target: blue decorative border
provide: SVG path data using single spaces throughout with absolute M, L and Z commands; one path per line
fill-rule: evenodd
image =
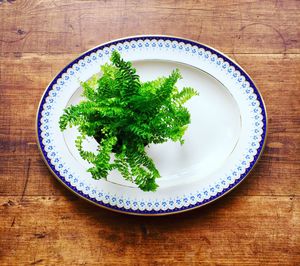
M 77 194 L 93 202 L 98 205 L 114 210 L 134 214 L 143 214 L 154 215 L 175 213 L 195 208 L 206 204 L 215 200 L 225 194 L 240 183 L 249 173 L 256 163 L 263 149 L 266 137 L 267 125 L 265 105 L 259 92 L 254 83 L 244 70 L 240 68 L 237 64 L 219 52 L 202 44 L 190 40 L 182 39 L 177 37 L 159 36 L 153 36 L 140 36 L 126 38 L 110 42 L 103 45 L 100 45 L 85 53 L 67 65 L 54 79 L 50 84 L 42 97 L 38 110 L 37 121 L 37 132 L 38 142 L 44 158 L 46 162 L 56 176 L 69 188 Z M 181 42 L 204 49 L 213 53 L 225 61 L 229 61 L 246 79 L 256 94 L 262 110 L 263 122 L 263 128 L 262 138 L 259 144 L 256 155 L 250 165 L 242 175 L 235 182 L 216 194 L 216 195 L 197 203 L 177 208 L 157 211 L 153 210 L 133 210 L 110 205 L 91 197 L 79 190 L 69 182 L 55 169 L 47 155 L 45 150 L 45 146 L 42 141 L 41 132 L 41 122 L 43 106 L 45 103 L 51 89 L 54 84 L 56 84 L 58 79 L 61 78 L 63 73 L 73 65 L 77 63 L 85 57 L 90 55 L 100 49 L 121 43 L 142 40 L 165 40 Z

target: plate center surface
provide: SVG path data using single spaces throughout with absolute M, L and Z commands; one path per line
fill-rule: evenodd
M 146 148 L 149 155 L 154 161 L 162 176 L 158 181 L 160 187 L 167 187 L 184 183 L 189 183 L 196 179 L 204 179 L 222 166 L 235 147 L 239 138 L 242 125 L 239 108 L 237 103 L 227 88 L 216 79 L 202 70 L 183 64 L 171 61 L 153 60 L 134 61 L 133 65 L 137 68 L 137 72 L 140 76 L 142 81 L 147 81 L 155 79 L 160 76 L 166 76 L 170 74 L 174 68 L 178 68 L 184 78 L 177 83 L 179 89 L 186 86 L 193 87 L 199 92 L 199 96 L 195 96 L 185 105 L 189 110 L 191 114 L 191 123 L 184 136 L 185 141 L 184 146 L 170 141 L 162 144 L 153 144 Z M 81 163 L 83 167 L 89 168 L 88 163 L 81 159 L 79 154 L 75 146 L 74 141 L 77 135 L 77 132 L 75 128 L 64 131 L 64 138 L 69 150 L 75 159 Z M 116 170 L 109 175 L 108 181 L 122 185 L 131 186 L 135 186 L 124 180 Z M 82 99 L 81 94 L 83 89 L 79 88 L 69 100 L 68 105 L 76 104 Z M 97 143 L 92 139 L 84 144 L 87 150 L 95 150 Z

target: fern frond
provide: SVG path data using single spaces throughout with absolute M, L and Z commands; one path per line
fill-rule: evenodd
M 110 163 L 110 158 L 112 151 L 113 147 L 116 143 L 118 138 L 114 137 L 106 137 L 108 138 L 103 138 L 99 146 L 98 153 L 95 158 L 94 163 L 95 167 L 88 169 L 89 172 L 91 172 L 93 178 L 96 179 L 102 179 L 102 178 L 106 179 L 109 171 L 113 169 L 112 165 Z
M 84 151 L 83 148 L 82 143 L 83 145 L 83 140 L 87 139 L 85 135 L 81 135 L 77 137 L 75 141 L 75 145 L 78 150 L 80 155 L 82 158 L 90 163 L 94 163 L 96 159 L 96 155 L 92 152 L 88 151 Z
M 199 94 L 194 88 L 188 87 L 184 87 L 180 92 L 174 95 L 174 100 L 180 105 L 184 104 L 186 102 L 194 96 L 198 96 Z
M 69 127 L 81 125 L 82 119 L 80 115 L 81 111 L 81 108 L 77 106 L 70 106 L 64 110 L 64 112 L 61 116 L 59 120 L 59 125 L 61 130 L 65 130 L 69 125 Z

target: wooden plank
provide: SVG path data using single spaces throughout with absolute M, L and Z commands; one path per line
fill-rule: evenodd
M 36 108 L 43 91 L 47 84 L 53 77 L 56 72 L 73 59 L 75 55 L 50 55 L 26 54 L 20 55 L 8 54 L 0 59 L 0 118 L 0 195 L 52 195 L 61 195 L 66 192 L 64 188 L 59 190 L 60 184 L 54 180 L 41 158 L 37 146 L 34 128 Z M 300 148 L 298 144 L 300 140 L 300 89 L 300 82 L 299 78 L 300 70 L 300 55 L 239 55 L 232 55 L 251 75 L 261 90 L 267 106 L 269 117 L 269 135 L 265 151 L 260 163 L 246 181 L 238 189 L 240 195 L 300 195 L 299 171 L 300 165 L 299 160 Z M 27 186 L 25 191 L 23 190 L 27 181 Z M 30 159 L 30 167 L 27 167 Z
M 46 1 L 30 0 L 11 1 L 12 4 L 5 3 L 0 6 L 1 13 L 0 34 L 0 52 L 9 52 L 70 53 L 76 52 L 80 53 L 103 42 L 113 39 L 132 35 L 152 33 L 161 34 L 178 35 L 205 43 L 229 53 L 299 53 L 300 30 L 296 25 L 300 22 L 299 1 L 257 1 L 253 0 L 243 1 L 228 0 L 217 1 L 176 1 L 172 0 L 164 1 L 139 1 L 135 0 L 101 1 L 66 1 L 50 0 Z
M 300 212 L 300 197 L 225 197 L 222 201 L 195 211 L 175 216 L 163 217 L 133 217 L 109 212 L 68 195 L 67 196 L 53 197 L 0 197 L 0 244 L 2 248 L 0 259 L 1 265 L 27 265 L 31 264 L 52 265 L 96 265 L 101 264 L 110 265 L 114 264 L 119 265 L 123 264 L 136 265 L 180 264 L 197 265 L 201 263 L 212 265 L 296 265 L 300 260 L 299 246 L 300 242 Z

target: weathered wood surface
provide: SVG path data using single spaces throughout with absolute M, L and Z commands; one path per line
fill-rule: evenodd
M 0 26 L 2 52 L 79 53 L 102 42 L 125 36 L 148 33 L 178 35 L 206 43 L 225 52 L 248 53 L 299 53 L 299 15 L 300 2 L 279 0 L 275 1 L 256 1 L 252 0 L 242 1 L 231 0 L 213 1 L 197 1 L 193 0 L 183 1 L 170 0 L 162 1 L 158 0 L 112 1 L 86 1 L 78 0 L 72 1 L 50 0 L 46 1 L 28 0 L 16 1 L 12 4 L 3 4 L 1 8 L 2 22 Z
M 0 197 L 1 223 L 1 237 L 0 241 L 4 265 L 36 264 L 47 265 L 97 265 L 102 263 L 119 265 L 124 263 L 132 265 L 142 265 L 146 264 L 157 265 L 163 264 L 168 265 L 180 264 L 185 265 L 198 265 L 202 263 L 210 265 L 247 265 L 260 264 L 287 265 L 299 260 L 299 214 L 300 204 L 299 197 L 271 196 L 241 196 L 235 191 L 233 195 L 200 210 L 168 217 L 133 217 L 102 210 L 77 198 L 69 193 L 64 193 L 64 196 L 27 196 L 22 199 L 18 197 Z
M 2 0 L 0 6 L 0 265 L 59 265 L 138 264 L 137 257 L 141 264 L 166 265 L 174 264 L 197 265 L 299 265 L 300 261 L 300 69 L 300 1 L 191 1 L 78 1 L 39 0 L 8 1 Z M 226 53 L 241 65 L 253 78 L 261 91 L 267 106 L 269 121 L 268 138 L 264 154 L 255 169 L 237 189 L 212 205 L 184 214 L 167 217 L 130 217 L 110 212 L 93 206 L 74 196 L 54 179 L 40 157 L 35 138 L 35 116 L 38 103 L 44 89 L 58 71 L 80 53 L 101 43 L 115 38 L 146 33 L 174 35 L 190 38 L 210 45 Z

